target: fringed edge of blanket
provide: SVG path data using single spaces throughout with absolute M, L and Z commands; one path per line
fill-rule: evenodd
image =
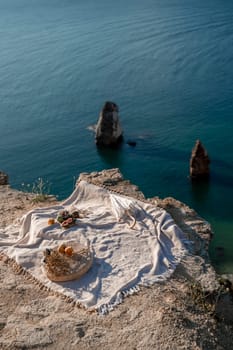
M 53 289 L 46 286 L 24 268 L 17 263 L 13 258 L 8 257 L 5 253 L 1 252 L 0 255 L 0 260 L 11 268 L 16 274 L 21 275 L 27 280 L 31 282 L 41 290 L 46 292 L 50 295 L 58 297 L 62 300 L 74 307 L 85 310 L 88 313 L 96 313 L 103 316 L 107 314 L 112 311 L 128 297 L 138 293 L 142 288 L 146 288 L 151 287 L 157 283 L 166 281 L 174 272 L 176 267 L 181 261 L 185 254 L 187 254 L 187 250 L 184 248 L 175 258 L 170 269 L 162 275 L 155 276 L 155 280 L 152 282 L 144 282 L 140 281 L 134 285 L 131 286 L 120 291 L 111 299 L 109 303 L 103 304 L 98 307 L 88 308 L 78 301 L 76 301 L 73 297 L 67 296 L 64 294 L 53 290 Z
M 77 301 L 73 298 L 65 295 L 65 294 L 55 291 L 53 289 L 46 286 L 24 268 L 17 263 L 13 258 L 8 257 L 5 253 L 1 252 L 0 255 L 0 261 L 9 266 L 16 274 L 21 275 L 27 280 L 31 282 L 38 287 L 41 291 L 45 291 L 46 292 L 50 295 L 58 297 L 64 301 L 72 306 L 77 307 L 91 313 L 97 312 L 97 310 L 93 308 L 92 309 L 88 309 L 81 303 Z
M 142 288 L 150 288 L 156 284 L 157 283 L 161 283 L 166 281 L 174 272 L 176 268 L 181 262 L 184 257 L 188 253 L 187 249 L 189 246 L 190 242 L 184 239 L 182 242 L 184 246 L 174 258 L 174 260 L 171 264 L 170 268 L 164 273 L 161 275 L 154 276 L 154 281 L 140 281 L 137 283 L 131 285 L 131 286 L 120 291 L 111 299 L 109 303 L 104 304 L 96 308 L 98 314 L 101 315 L 105 315 L 115 309 L 115 307 L 122 303 L 126 297 L 128 297 L 138 293 Z
M 100 315 L 106 315 L 111 311 L 118 305 L 122 303 L 125 298 L 136 293 L 140 290 L 140 286 L 135 286 L 123 291 L 118 292 L 116 296 L 109 303 L 101 305 L 100 307 L 87 308 L 81 303 L 77 301 L 73 298 L 53 290 L 53 289 L 46 286 L 24 268 L 17 263 L 14 259 L 5 254 L 6 253 L 0 252 L 0 261 L 1 261 L 12 269 L 17 275 L 21 275 L 27 280 L 31 282 L 36 286 L 37 286 L 39 290 L 44 291 L 49 295 L 57 297 L 74 307 L 84 310 L 89 313 L 96 313 Z
M 166 275 L 161 276 L 157 276 L 157 277 L 156 281 L 149 283 L 140 282 L 131 287 L 118 292 L 116 296 L 112 298 L 112 300 L 108 303 L 102 305 L 96 308 L 97 313 L 100 315 L 106 315 L 110 312 L 114 310 L 119 304 L 123 303 L 124 299 L 135 294 L 136 294 L 141 291 L 142 288 L 147 288 L 152 287 L 156 283 L 163 282 L 168 278 L 169 278 L 174 271 L 174 270 L 166 272 Z

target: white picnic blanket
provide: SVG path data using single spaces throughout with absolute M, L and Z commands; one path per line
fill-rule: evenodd
M 0 250 L 12 258 L 38 280 L 51 289 L 70 297 L 79 302 L 87 308 L 95 308 L 102 312 L 110 309 L 122 301 L 122 295 L 135 291 L 141 285 L 149 285 L 168 278 L 185 252 L 183 241 L 183 233 L 166 211 L 153 205 L 128 197 L 111 192 L 104 188 L 89 183 L 85 181 L 81 181 L 69 198 L 59 205 L 32 210 L 23 216 L 21 225 L 8 227 L 0 232 Z M 51 248 L 68 241 L 75 241 L 85 245 L 89 242 L 90 246 L 94 253 L 94 260 L 91 269 L 79 280 L 68 282 L 51 282 L 45 275 L 42 267 L 43 251 L 47 248 Z M 85 214 L 83 219 L 77 219 L 77 225 L 65 230 L 58 224 L 48 226 L 48 218 L 55 218 L 61 209 L 74 210 L 82 210 Z M 130 208 L 131 217 L 126 212 Z

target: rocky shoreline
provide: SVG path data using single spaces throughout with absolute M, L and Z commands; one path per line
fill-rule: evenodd
M 84 179 L 98 185 L 105 186 L 109 189 L 132 197 L 158 205 L 168 211 L 183 231 L 187 239 L 191 242 L 189 252 L 178 266 L 171 279 L 165 282 L 156 284 L 149 288 L 143 288 L 136 294 L 124 299 L 123 303 L 106 316 L 102 317 L 74 307 L 63 300 L 41 290 L 34 284 L 12 270 L 4 261 L 0 261 L 0 278 L 1 282 L 0 293 L 1 300 L 0 305 L 0 349 L 9 349 L 130 349 L 231 349 L 233 342 L 233 319 L 232 286 L 229 280 L 221 278 L 216 273 L 210 262 L 208 254 L 208 246 L 212 236 L 211 226 L 193 210 L 184 204 L 172 198 L 161 199 L 157 197 L 146 199 L 138 187 L 123 179 L 118 169 L 111 169 L 100 172 L 80 174 L 78 181 Z M 11 224 L 33 207 L 46 206 L 55 203 L 55 198 L 49 197 L 44 202 L 34 203 L 35 195 L 14 190 L 8 185 L 0 185 L 0 209 L 1 228 Z

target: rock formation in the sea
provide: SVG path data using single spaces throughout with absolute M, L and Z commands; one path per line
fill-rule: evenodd
M 1 171 L 0 172 L 0 185 L 8 185 L 8 180 L 9 182 L 8 175 L 7 174 Z
M 200 141 L 201 140 L 197 140 L 195 145 L 192 151 L 190 162 L 190 177 L 193 179 L 199 179 L 208 178 L 210 173 L 209 164 L 210 164 L 210 160 L 206 150 L 205 149 Z
M 117 146 L 122 140 L 123 136 L 123 132 L 120 124 L 119 111 L 118 107 L 114 102 L 106 101 L 100 113 L 99 119 L 96 128 L 95 140 L 97 146 Z

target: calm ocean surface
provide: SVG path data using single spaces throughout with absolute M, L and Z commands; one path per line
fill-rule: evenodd
M 116 1 L 106 0 L 0 0 L 0 169 L 8 173 L 12 187 L 21 188 L 21 183 L 33 183 L 39 176 L 51 183 L 51 192 L 57 194 L 61 200 L 70 194 L 74 186 L 74 180 L 81 172 L 98 171 L 106 168 L 119 167 L 124 176 L 139 186 L 146 196 L 172 196 L 188 204 L 211 223 L 215 233 L 211 248 L 211 257 L 219 272 L 233 273 L 233 127 L 232 119 L 233 109 L 233 6 L 232 0 L 120 0 Z M 134 139 L 138 144 L 134 149 L 125 144 L 118 151 L 108 150 L 100 152 L 95 147 L 93 134 L 87 129 L 89 125 L 96 123 L 100 109 L 106 100 L 112 100 L 119 105 L 122 125 L 125 132 L 125 139 Z M 192 186 L 188 178 L 190 153 L 197 139 L 201 139 L 211 158 L 211 178 L 208 184 Z

